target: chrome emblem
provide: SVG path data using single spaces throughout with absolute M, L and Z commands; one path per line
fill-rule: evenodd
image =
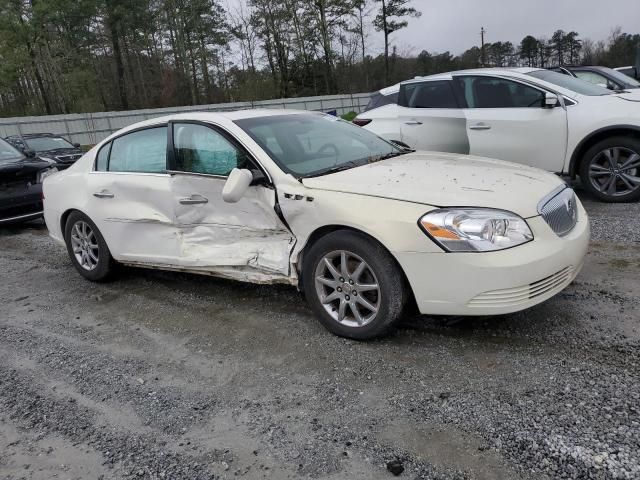
M 572 219 L 574 219 L 576 213 L 573 198 L 567 198 L 564 203 L 568 214 Z

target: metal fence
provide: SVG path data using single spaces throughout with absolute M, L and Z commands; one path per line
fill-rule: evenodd
M 160 116 L 186 112 L 203 111 L 226 111 L 257 108 L 277 108 L 310 110 L 330 112 L 334 111 L 339 115 L 352 111 L 361 112 L 368 102 L 370 93 L 307 97 L 217 104 L 112 112 L 4 118 L 0 120 L 0 137 L 32 133 L 51 133 L 58 134 L 83 145 L 94 145 L 114 132 L 124 127 L 140 121 Z

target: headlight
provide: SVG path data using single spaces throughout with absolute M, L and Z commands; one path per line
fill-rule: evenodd
M 533 234 L 524 219 L 512 213 L 506 211 L 490 209 L 461 209 L 441 209 L 433 211 L 425 215 L 419 220 L 419 224 L 432 239 L 446 250 L 452 252 L 496 251 L 516 246 L 533 240 Z
M 53 174 L 59 171 L 58 170 L 57 168 L 48 168 L 50 169 L 43 170 L 38 173 L 37 178 L 37 183 L 42 183 L 44 179 Z

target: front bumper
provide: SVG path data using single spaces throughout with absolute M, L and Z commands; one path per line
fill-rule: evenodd
M 572 282 L 581 269 L 588 249 L 590 230 L 587 214 L 580 204 L 578 222 L 572 231 L 561 239 L 540 216 L 526 219 L 534 234 L 534 240 L 524 245 L 496 252 L 460 253 L 436 253 L 394 252 L 409 281 L 421 313 L 436 315 L 491 315 L 511 313 L 529 308 L 550 298 L 561 291 Z

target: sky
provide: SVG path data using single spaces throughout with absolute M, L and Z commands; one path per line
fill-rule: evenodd
M 483 25 L 486 30 L 485 42 L 510 41 L 517 45 L 526 34 L 550 38 L 555 30 L 577 31 L 582 39 L 606 40 L 614 27 L 619 26 L 627 33 L 640 33 L 640 0 L 414 0 L 410 3 L 423 13 L 418 19 L 409 19 L 409 27 L 392 35 L 393 41 L 397 46 L 400 53 L 409 52 L 418 53 L 424 49 L 438 53 L 449 51 L 456 56 L 472 46 L 480 44 L 480 30 Z M 370 41 L 372 50 L 381 49 L 383 44 L 382 35 L 372 30 Z

